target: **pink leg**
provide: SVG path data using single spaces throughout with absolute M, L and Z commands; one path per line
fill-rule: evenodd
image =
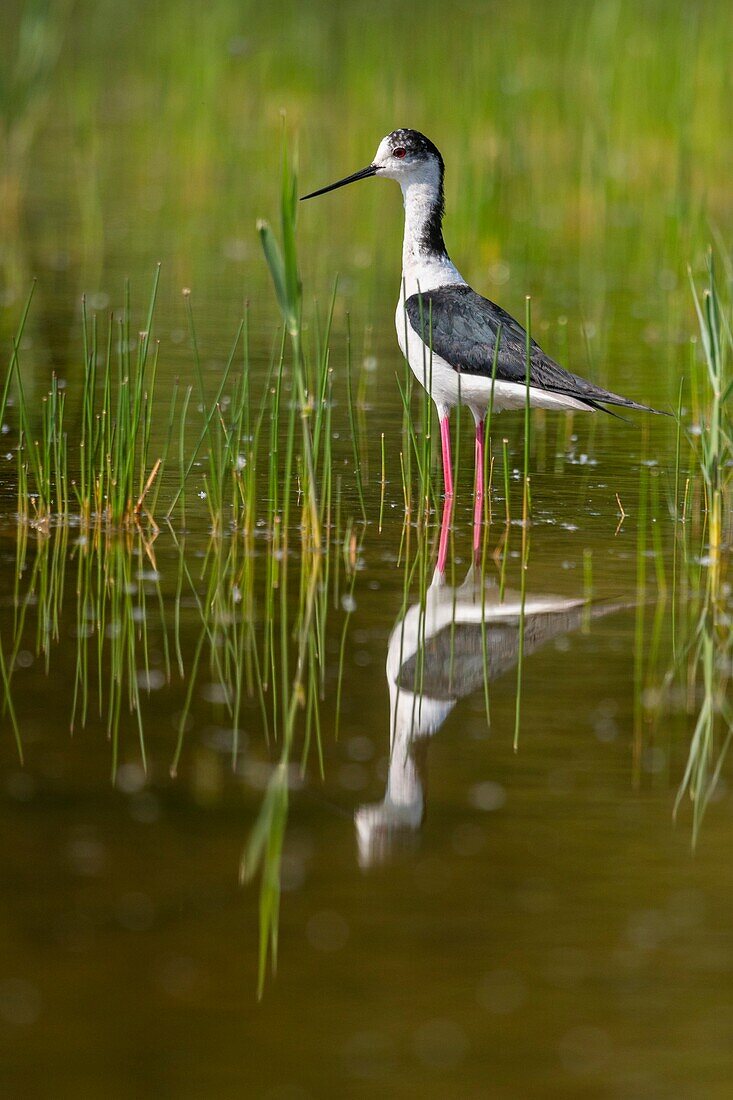
M 446 416 L 441 419 L 440 423 L 442 450 L 442 460 L 444 479 L 445 493 L 446 497 L 453 498 L 453 479 L 451 457 L 450 430 L 450 425 L 449 416 Z
M 476 425 L 475 448 L 475 491 L 474 514 L 474 535 L 473 542 L 474 554 L 478 555 L 480 545 L 483 510 L 484 480 L 484 421 L 479 421 Z
M 439 545 L 437 569 L 441 575 L 445 576 L 450 528 L 453 506 L 453 500 L 451 496 L 446 496 L 443 507 Z

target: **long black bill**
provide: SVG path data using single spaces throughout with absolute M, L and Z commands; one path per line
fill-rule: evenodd
M 368 177 L 374 176 L 378 170 L 374 164 L 369 166 L 341 180 L 323 188 L 301 197 L 300 201 L 316 197 L 346 185 Z

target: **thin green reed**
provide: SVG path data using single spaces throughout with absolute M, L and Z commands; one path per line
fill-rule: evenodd
M 17 457 L 16 466 L 18 486 L 16 497 L 16 509 L 19 519 L 26 518 L 27 514 L 28 499 L 27 484 L 27 465 L 24 458 L 23 441 L 23 432 L 21 430 L 16 451 Z
M 690 277 L 702 351 L 702 370 L 696 355 L 697 340 L 691 341 L 691 405 L 699 433 L 690 437 L 690 462 L 682 511 L 683 561 L 681 577 L 683 592 L 680 597 L 681 629 L 676 626 L 672 653 L 681 685 L 687 690 L 688 708 L 694 719 L 685 770 L 678 791 L 674 809 L 676 816 L 686 795 L 692 803 L 692 844 L 696 846 L 705 812 L 718 782 L 725 757 L 733 737 L 733 711 L 728 700 L 732 645 L 725 606 L 727 557 L 724 552 L 731 513 L 730 496 L 733 435 L 729 405 L 733 384 L 730 368 L 733 351 L 729 302 L 723 302 L 715 275 L 712 254 L 707 258 L 707 283 L 701 294 Z M 679 458 L 675 475 L 676 497 L 679 493 Z
M 282 249 L 279 245 L 268 223 L 264 221 L 257 223 L 263 249 L 290 341 L 292 354 L 292 381 L 293 395 L 300 414 L 303 473 L 303 486 L 308 513 L 310 536 L 317 547 L 320 543 L 318 496 L 313 459 L 312 429 L 307 401 L 307 392 L 302 337 L 302 289 L 298 269 L 296 247 L 297 182 L 295 169 L 291 167 L 284 150 L 281 197 L 281 219 Z M 289 501 L 284 497 L 285 510 L 289 509 Z
M 651 539 L 654 557 L 654 564 L 657 583 L 657 589 L 662 602 L 666 597 L 668 588 L 665 566 L 660 517 L 659 480 L 659 472 L 656 468 L 651 471 L 650 483 Z
M 677 604 L 678 594 L 677 590 L 678 570 L 680 507 L 679 495 L 680 491 L 680 473 L 682 430 L 682 407 L 684 384 L 685 379 L 681 378 L 679 388 L 676 412 L 675 465 L 673 489 L 673 504 L 672 511 L 674 526 L 672 576 L 671 628 L 673 660 L 677 659 Z
M 281 533 L 284 550 L 281 560 L 279 588 L 280 604 L 280 639 L 279 668 L 282 699 L 282 715 L 288 715 L 288 698 L 290 687 L 289 669 L 288 576 L 288 551 L 289 521 L 295 440 L 295 427 L 296 403 L 291 394 L 288 413 L 286 452 L 285 461 Z
M 21 345 L 31 304 L 36 286 L 36 280 L 34 279 L 24 305 L 15 335 L 12 341 L 12 352 L 0 400 L 0 425 L 4 424 L 10 389 L 14 372 L 18 369 L 18 350 Z
M 430 474 L 432 463 L 432 418 L 433 414 L 431 398 L 433 377 L 432 318 L 432 300 L 428 308 L 427 326 L 425 325 L 424 304 L 422 295 L 418 289 L 418 297 L 420 316 L 420 331 L 424 333 L 427 327 L 428 341 L 422 341 L 422 377 L 421 412 L 422 456 L 418 456 L 420 479 L 420 497 L 422 508 L 418 519 L 420 523 L 426 522 L 430 507 L 432 484 Z
M 332 402 L 332 369 L 330 365 L 330 343 L 338 284 L 335 278 L 329 305 L 325 327 L 321 332 L 318 310 L 315 311 L 316 327 L 316 352 L 317 374 L 315 384 L 315 411 L 313 427 L 313 463 L 316 468 L 321 455 L 321 438 L 325 439 L 324 452 L 322 460 L 324 473 L 330 462 L 331 435 L 330 430 Z M 350 377 L 347 381 L 350 390 Z
M 490 667 L 488 647 L 488 639 L 486 619 L 486 580 L 488 545 L 488 522 L 484 528 L 481 546 L 480 580 L 481 588 L 481 635 L 482 657 L 482 673 L 484 701 L 487 729 L 491 728 L 490 694 L 489 689 L 489 675 Z
M 381 457 L 380 468 L 381 472 L 380 477 L 380 502 L 378 528 L 380 535 L 382 531 L 386 483 L 385 439 L 385 433 L 382 431 L 380 443 L 380 459 Z
M 322 581 L 315 611 L 317 656 L 320 670 L 319 683 L 319 695 L 321 699 L 325 696 L 326 676 L 326 622 L 329 604 L 331 551 L 332 540 L 333 478 L 332 460 L 330 442 L 331 436 L 332 383 L 329 371 L 327 391 L 325 397 L 325 430 L 327 443 L 323 450 L 322 462 L 321 511 L 320 522 L 323 535 L 324 560 Z
M 212 421 L 215 445 L 209 457 L 209 467 L 212 474 L 212 487 L 207 499 L 209 503 L 213 530 L 221 534 L 226 516 L 237 526 L 242 495 L 242 479 L 241 450 L 244 433 L 245 403 L 249 401 L 248 389 L 241 377 L 235 380 L 232 399 L 225 401 L 222 387 L 215 403 L 216 414 Z M 225 380 L 229 378 L 240 340 L 244 339 L 245 323 L 243 318 L 239 324 L 237 332 L 224 372 Z M 255 454 L 251 454 L 251 460 L 255 465 Z
M 412 379 L 412 371 L 404 386 L 400 381 L 399 377 L 395 372 L 395 377 L 403 408 L 403 437 L 406 442 L 405 452 L 402 457 L 403 467 L 402 476 L 406 515 L 411 515 L 412 505 L 412 494 L 411 473 L 413 456 L 418 468 L 418 475 L 421 486 L 425 484 L 425 473 L 423 465 L 421 450 L 412 420 L 411 411 Z
M 485 488 L 484 517 L 487 526 L 491 518 L 491 494 L 492 488 L 489 477 L 490 470 L 489 468 L 490 460 L 493 465 L 491 437 L 494 409 L 496 380 L 498 367 L 498 361 L 502 336 L 502 325 L 500 321 L 497 330 L 492 359 L 491 386 L 489 404 L 484 424 L 485 432 L 484 461 L 483 481 Z
M 355 606 L 354 594 L 357 576 L 357 558 L 362 544 L 351 546 L 351 540 L 356 538 L 353 533 L 353 524 L 350 520 L 347 526 L 347 533 L 343 542 L 343 551 L 346 575 L 349 580 L 349 587 L 345 597 L 345 606 L 346 612 L 343 623 L 339 647 L 339 653 L 335 710 L 334 725 L 334 735 L 338 739 L 340 720 L 343 678 L 346 645 L 349 627 Z
M 403 494 L 405 501 L 405 510 L 407 515 L 411 514 L 412 492 L 412 446 L 416 446 L 410 409 L 412 395 L 413 377 L 408 359 L 405 355 L 404 362 L 404 390 L 397 379 L 403 406 L 402 427 L 401 435 L 402 443 L 401 459 L 403 490 Z M 407 349 L 409 345 L 409 322 L 405 305 L 407 297 L 406 292 L 406 283 L 403 276 L 402 285 L 403 317 L 404 329 L 404 345 Z
M 529 465 L 530 461 L 530 429 L 531 425 L 530 404 L 530 389 L 532 361 L 531 316 L 531 298 L 526 296 L 525 325 L 525 392 L 524 415 L 523 483 L 522 535 L 520 572 L 520 605 L 517 671 L 515 701 L 514 751 L 518 750 L 521 713 L 521 699 L 523 676 L 526 588 L 529 551 L 530 493 Z
M 308 663 L 314 652 L 311 632 L 316 612 L 317 595 L 321 581 L 321 553 L 303 554 L 300 581 L 300 592 L 295 666 L 290 677 L 288 650 L 290 642 L 287 553 L 283 554 L 278 582 L 280 589 L 280 650 L 277 670 L 282 698 L 281 717 L 281 759 L 273 772 L 263 804 L 242 857 L 241 878 L 248 881 L 261 869 L 260 896 L 260 945 L 258 996 L 263 994 L 268 955 L 274 968 L 277 958 L 280 888 L 280 864 L 288 807 L 288 769 L 295 728 L 295 719 L 308 684 L 315 685 Z M 292 357 L 291 396 L 287 427 L 282 513 L 283 542 L 287 546 L 291 490 L 295 461 L 295 417 L 299 415 L 301 447 L 297 458 L 302 477 L 303 502 L 302 531 L 314 551 L 323 549 L 319 506 L 315 475 L 311 412 L 308 406 L 307 379 L 302 343 L 302 291 L 298 272 L 295 241 L 295 220 L 297 199 L 296 178 L 284 153 L 281 204 L 282 249 L 267 223 L 259 222 L 260 238 L 290 342 Z M 278 694 L 273 676 L 273 699 Z
M 226 672 L 226 663 L 231 659 L 229 640 L 220 634 L 222 621 L 229 624 L 234 617 L 231 608 L 227 603 L 232 591 L 231 553 L 225 554 L 221 538 L 213 532 L 200 575 L 206 582 L 205 595 L 201 598 L 197 585 L 190 572 L 185 556 L 183 542 L 179 548 L 180 576 L 186 580 L 198 611 L 201 626 L 187 676 L 187 686 L 182 709 L 179 716 L 177 739 L 170 769 L 171 776 L 177 776 L 200 666 L 204 655 L 204 646 L 208 642 L 212 674 L 222 686 L 227 708 L 233 722 L 233 761 L 238 749 L 237 716 L 233 708 L 233 702 L 237 697 L 236 690 L 231 690 Z M 183 583 L 179 582 L 176 602 L 179 607 Z
M 48 520 L 52 514 L 64 519 L 70 519 L 70 496 L 72 491 L 83 522 L 102 522 L 119 526 L 132 522 L 145 505 L 145 498 L 160 470 L 160 459 L 149 468 L 151 430 L 159 350 L 158 342 L 149 368 L 151 331 L 160 275 L 160 267 L 156 269 L 145 323 L 136 340 L 136 354 L 132 356 L 131 299 L 129 281 L 125 286 L 125 306 L 116 323 L 110 320 L 106 349 L 101 358 L 101 378 L 97 320 L 88 318 L 86 299 L 82 299 L 81 329 L 83 362 L 80 427 L 72 452 L 65 423 L 66 394 L 60 379 L 53 373 L 48 391 L 42 400 L 39 418 L 33 415 L 28 405 L 17 345 L 14 349 L 0 404 L 4 413 L 12 379 L 16 379 L 18 398 L 20 473 L 22 485 L 33 498 L 36 520 Z M 21 335 L 30 305 L 30 295 L 18 331 Z M 28 508 L 25 502 L 19 514 L 28 519 Z M 70 479 L 70 467 L 79 477 Z M 97 400 L 101 382 L 101 405 Z M 38 434 L 33 427 L 37 418 Z
M 488 641 L 486 618 L 486 579 L 489 529 L 491 521 L 491 507 L 490 500 L 492 489 L 490 477 L 489 457 L 492 452 L 491 432 L 493 420 L 496 378 L 498 366 L 498 360 L 502 335 L 502 326 L 500 322 L 497 331 L 492 360 L 491 385 L 489 405 L 484 422 L 485 435 L 483 481 L 485 494 L 483 518 L 484 528 L 481 543 L 480 581 L 481 587 L 481 635 L 484 702 L 487 728 L 491 727 L 489 683 L 489 664 Z M 493 468 L 493 456 L 490 467 Z
M 94 426 L 94 404 L 93 395 L 96 389 L 96 316 L 94 322 L 92 345 L 90 347 L 86 295 L 82 295 L 82 332 L 84 365 L 82 395 L 82 415 L 80 449 L 80 500 L 88 499 L 89 457 Z
M 354 404 L 352 376 L 351 329 L 350 320 L 347 314 L 346 368 L 348 408 L 350 431 L 352 442 L 354 466 L 357 490 L 362 516 L 366 522 L 366 511 L 364 501 L 360 455 L 359 450 L 358 436 Z
M 362 481 L 369 481 L 369 452 L 368 441 L 369 437 L 366 411 L 367 407 L 367 395 L 369 376 L 369 359 L 365 352 L 361 366 L 355 401 L 357 421 L 357 427 L 362 470 Z M 369 336 L 369 328 L 365 335 Z
M 727 401 L 733 390 L 733 376 L 728 378 L 730 354 L 733 343 L 729 321 L 721 304 L 716 282 L 712 252 L 708 252 L 707 285 L 701 296 L 690 273 L 690 281 L 707 371 L 707 408 L 701 419 L 700 450 L 700 470 L 705 485 L 710 551 L 716 573 L 719 566 L 723 527 L 725 522 L 723 494 L 730 479 L 730 468 L 726 461 L 733 450 L 733 445 L 727 411 Z
M 223 518 L 224 509 L 227 502 L 225 486 L 231 483 L 239 452 L 239 438 L 237 434 L 237 416 L 230 432 L 222 417 L 222 400 L 236 356 L 245 325 L 244 319 L 240 320 L 235 337 L 222 374 L 214 401 L 207 405 L 204 381 L 190 292 L 187 288 L 184 295 L 189 332 L 194 361 L 196 380 L 204 420 L 198 440 L 189 458 L 182 484 L 191 472 L 201 447 L 205 439 L 208 446 L 208 488 L 207 499 L 211 498 L 209 507 L 214 525 L 219 529 Z M 177 501 L 177 494 L 169 509 L 169 515 L 173 512 Z
M 339 473 L 336 480 L 336 488 L 335 519 L 333 541 L 334 546 L 338 547 L 341 543 L 342 531 L 342 479 Z M 332 602 L 334 609 L 338 609 L 339 603 L 340 581 L 340 555 L 334 554 L 334 562 L 332 592 Z
M 242 881 L 249 881 L 261 869 L 260 898 L 260 943 L 258 985 L 258 997 L 263 994 L 268 955 L 274 970 L 277 959 L 280 888 L 280 867 L 283 841 L 288 809 L 288 770 L 295 729 L 295 719 L 302 702 L 308 669 L 309 641 L 321 571 L 322 555 L 315 554 L 303 556 L 308 567 L 300 574 L 306 590 L 301 593 L 302 608 L 297 629 L 296 659 L 293 679 L 283 724 L 280 759 L 272 774 L 262 806 L 242 856 L 240 875 Z
M 267 374 L 254 426 L 248 437 L 248 455 L 245 471 L 243 492 L 244 504 L 244 516 L 243 525 L 246 536 L 250 540 L 255 527 L 258 503 L 257 486 L 257 467 L 261 432 L 270 401 L 271 385 L 276 362 L 275 343 L 273 342 Z M 282 362 L 282 345 L 285 335 L 284 331 L 278 334 L 280 348 L 279 361 Z M 272 477 L 272 461 L 268 466 Z M 270 526 L 270 516 L 268 510 L 268 526 Z
M 633 782 L 638 785 L 640 778 L 641 752 L 643 733 L 644 702 L 643 697 L 644 675 L 644 644 L 645 610 L 647 583 L 647 552 L 648 468 L 644 460 L 644 450 L 639 472 L 639 497 L 637 527 L 636 566 L 636 597 L 634 639 L 634 730 L 633 757 Z
M 178 434 L 178 454 L 179 486 L 172 505 L 166 518 L 170 519 L 171 511 L 176 503 L 180 502 L 180 518 L 182 529 L 186 529 L 186 493 L 185 489 L 187 476 L 185 444 L 186 440 L 186 428 L 188 408 L 192 394 L 192 386 L 188 385 L 184 394 Z
M 270 390 L 269 415 L 270 434 L 269 453 L 268 527 L 271 549 L 267 556 L 264 605 L 265 628 L 264 632 L 262 666 L 264 673 L 264 685 L 266 690 L 270 677 L 274 683 L 276 674 L 273 636 L 274 628 L 274 595 L 279 574 L 280 552 L 279 548 L 280 520 L 278 506 L 280 474 L 279 445 L 279 411 L 285 361 L 285 342 L 287 338 L 287 327 L 282 333 L 275 386 Z M 278 729 L 277 708 L 277 693 L 272 692 L 273 728 Z
M 11 691 L 10 676 L 4 653 L 4 648 L 0 640 L 0 678 L 2 682 L 3 702 L 3 711 L 9 715 L 19 761 L 22 767 L 24 763 L 24 755 L 21 735 Z
M 503 477 L 504 485 L 505 507 L 505 521 L 508 526 L 511 522 L 510 499 L 510 477 L 509 466 L 508 445 L 509 441 L 505 436 L 502 441 Z
M 305 703 L 305 724 L 300 769 L 301 777 L 305 776 L 308 758 L 310 754 L 312 735 L 315 729 L 315 737 L 319 776 L 323 780 L 325 776 L 319 701 L 317 642 L 315 632 L 310 632 L 308 638 L 308 662 L 307 695 Z
M 142 498 L 147 476 L 147 464 L 151 423 L 151 413 L 154 395 L 158 363 L 158 346 L 156 342 L 150 379 L 146 389 L 146 376 L 154 315 L 159 286 L 161 265 L 157 264 L 144 329 L 139 334 L 132 392 L 131 429 L 125 472 L 126 516 L 132 514 L 134 497 Z M 138 465 L 137 488 L 135 482 L 135 470 L 136 460 Z M 130 319 L 128 305 L 128 340 Z
M 105 351 L 103 392 L 95 452 L 95 457 L 98 453 L 96 468 L 97 472 L 97 487 L 96 510 L 101 517 L 106 502 L 111 476 L 111 457 L 114 424 L 112 406 L 112 366 L 113 344 L 113 317 L 109 315 Z M 85 504 L 83 500 L 81 504 L 83 515 Z
M 45 482 L 40 461 L 38 441 L 34 437 L 27 406 L 19 357 L 19 343 L 14 339 L 13 344 L 13 354 L 11 360 L 11 370 L 14 366 L 18 392 L 21 431 L 22 436 L 27 443 L 27 453 L 34 480 L 34 485 L 37 496 L 36 510 L 39 517 L 47 516 L 48 506 L 48 487 Z
M 402 569 L 402 601 L 399 616 L 400 644 L 398 666 L 402 667 L 404 661 L 405 621 L 409 604 L 410 587 L 415 566 L 411 562 L 411 550 L 410 546 L 411 534 L 411 525 L 403 524 L 403 533 L 406 529 L 406 544 L 404 562 Z M 396 732 L 396 725 L 393 725 L 390 730 L 390 748 L 394 743 Z M 397 687 L 397 704 L 399 704 L 399 697 L 402 690 L 402 680 L 398 676 Z M 394 720 L 396 724 L 398 711 L 398 706 L 394 707 Z M 418 636 L 420 636 L 420 624 L 418 624 Z
M 255 476 L 257 460 L 257 449 L 251 422 L 250 341 L 249 301 L 245 301 L 243 319 L 242 346 L 242 381 L 241 418 L 238 435 L 239 441 L 245 443 L 245 468 L 251 467 L 253 472 L 251 477 Z M 242 484 L 241 492 L 243 506 L 246 499 L 246 492 Z M 244 473 L 240 481 L 244 483 Z
M 461 457 L 462 413 L 462 376 L 460 370 L 457 373 L 457 387 L 458 391 L 456 411 L 456 427 L 455 468 L 455 484 L 457 488 L 459 484 Z

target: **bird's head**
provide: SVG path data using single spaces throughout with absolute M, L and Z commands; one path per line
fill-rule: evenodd
M 441 192 L 444 167 L 443 158 L 435 145 L 420 132 L 410 129 L 397 129 L 382 139 L 371 164 L 347 177 L 303 197 L 303 199 L 312 198 L 361 179 L 376 176 L 397 180 L 404 189 L 412 183 L 422 182 L 431 184 Z

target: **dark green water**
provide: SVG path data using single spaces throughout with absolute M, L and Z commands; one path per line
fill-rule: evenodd
M 475 679 L 477 640 L 456 632 L 448 657 L 427 660 L 421 673 L 426 726 L 433 693 L 443 700 L 431 734 L 412 747 L 426 815 L 359 847 L 353 820 L 357 807 L 382 800 L 389 763 L 390 698 L 385 666 L 390 635 L 403 606 L 403 577 L 394 563 L 400 525 L 366 529 L 346 642 L 339 737 L 333 741 L 334 687 L 343 612 L 329 618 L 326 698 L 322 710 L 324 780 L 312 760 L 302 780 L 295 766 L 285 850 L 278 972 L 257 1004 L 257 892 L 236 883 L 241 848 L 260 805 L 271 759 L 254 699 L 243 706 L 237 774 L 231 774 L 231 730 L 209 660 L 200 667 L 177 780 L 168 775 L 186 683 L 174 672 L 165 684 L 161 606 L 170 632 L 179 555 L 165 532 L 154 545 L 162 606 L 146 580 L 150 695 L 142 705 L 149 774 L 141 769 L 135 720 L 122 715 L 117 786 L 110 785 L 111 746 L 92 704 L 87 727 L 68 734 L 76 655 L 73 567 L 46 673 L 36 646 L 39 606 L 29 608 L 13 686 L 27 763 L 20 769 L 7 733 L 3 753 L 4 878 L 2 1007 L 7 1088 L 14 1094 L 46 1095 L 51 1064 L 55 1093 L 119 1094 L 392 1095 L 517 1095 L 719 1096 L 728 1061 L 729 876 L 723 873 L 731 798 L 721 784 L 693 855 L 688 809 L 672 824 L 672 806 L 689 745 L 689 718 L 649 705 L 637 736 L 634 719 L 636 661 L 656 686 L 668 657 L 669 608 L 662 610 L 659 666 L 635 652 L 635 531 L 629 519 L 614 538 L 614 519 L 575 512 L 571 531 L 560 517 L 578 498 L 547 487 L 532 532 L 519 752 L 513 753 L 516 623 L 498 629 L 487 612 L 487 647 L 498 663 L 490 687 L 491 729 L 487 728 L 482 678 Z M 583 550 L 592 549 L 597 616 L 564 609 L 583 594 Z M 188 670 L 200 630 L 190 594 L 182 600 L 180 644 Z M 13 530 L 5 535 L 2 634 L 12 635 Z M 468 567 L 470 529 L 459 521 L 451 567 L 459 587 Z M 192 571 L 200 564 L 206 540 L 198 535 L 184 544 Z M 532 633 L 537 596 L 550 611 L 546 632 Z M 409 802 L 415 792 L 393 761 L 398 786 Z M 460 620 L 464 604 L 457 595 L 447 624 Z M 150 565 L 133 556 L 132 577 Z M 587 492 L 604 476 L 600 460 Z M 651 608 L 642 645 L 651 645 Z
M 401 363 L 393 332 L 401 230 L 397 190 L 373 184 L 310 204 L 301 212 L 300 247 L 306 300 L 326 300 L 340 271 L 332 356 L 336 382 L 334 470 L 341 478 L 340 528 L 334 527 L 323 634 L 322 777 L 314 744 L 302 772 L 303 713 L 291 758 L 277 965 L 258 1003 L 259 881 L 239 886 L 239 862 L 280 753 L 255 691 L 243 693 L 235 768 L 228 706 L 237 670 L 265 647 L 268 536 L 260 526 L 248 551 L 236 533 L 210 539 L 201 465 L 190 479 L 188 525 L 95 541 L 75 526 L 39 531 L 15 525 L 15 459 L 0 458 L 0 637 L 25 758 L 22 768 L 6 708 L 0 743 L 1 882 L 0 927 L 0 1081 L 7 1096 L 501 1097 L 706 1098 L 730 1095 L 732 958 L 730 766 L 723 765 L 693 848 L 693 808 L 687 795 L 673 820 L 702 694 L 675 662 L 703 573 L 680 564 L 705 552 L 699 506 L 683 539 L 673 521 L 675 423 L 546 417 L 533 425 L 532 502 L 518 748 L 515 752 L 517 609 L 522 542 L 520 481 L 512 474 L 512 520 L 505 533 L 500 441 L 506 435 L 512 472 L 522 467 L 522 420 L 510 414 L 494 425 L 494 518 L 486 536 L 486 633 L 475 626 L 477 599 L 471 581 L 470 427 L 462 421 L 459 485 L 446 585 L 429 590 L 421 656 L 412 659 L 407 632 L 433 575 L 440 518 L 403 530 Z M 3 84 L 4 120 L 24 150 L 3 161 L 2 325 L 7 347 L 32 275 L 39 279 L 22 355 L 28 390 L 38 400 L 53 368 L 67 383 L 70 433 L 78 419 L 81 292 L 101 319 L 121 305 L 128 275 L 139 318 L 155 261 L 164 262 L 156 324 L 162 387 L 193 377 L 180 289 L 191 286 L 206 378 L 214 392 L 246 297 L 250 303 L 253 390 L 260 394 L 279 320 L 253 223 L 277 210 L 281 106 L 299 139 L 304 190 L 366 164 L 382 134 L 405 121 L 432 134 L 448 157 L 448 247 L 473 283 L 519 315 L 530 291 L 538 340 L 570 366 L 635 398 L 674 408 L 695 325 L 685 265 L 700 267 L 712 217 L 724 238 L 730 232 L 729 22 L 725 5 L 559 4 L 552 22 L 541 5 L 461 5 L 450 17 L 435 3 L 414 29 L 414 5 L 273 7 L 107 4 L 38 7 L 31 91 Z M 367 522 L 360 521 L 344 388 L 346 313 L 351 317 Z M 302 560 L 294 514 L 286 601 L 291 663 Z M 121 668 L 119 723 L 108 738 L 108 706 Z M 8 59 L 26 6 L 8 6 Z M 239 598 L 246 554 L 254 577 L 251 606 Z M 382 431 L 388 459 L 382 525 L 379 531 Z M 140 720 L 127 706 L 132 684 L 140 687 Z M 417 81 L 405 71 L 414 54 L 425 59 Z M 163 404 L 152 433 L 158 445 L 166 424 Z M 497 610 L 504 548 L 505 612 Z M 182 728 L 178 775 L 169 774 Z M 449 95 L 438 62 L 453 72 Z

